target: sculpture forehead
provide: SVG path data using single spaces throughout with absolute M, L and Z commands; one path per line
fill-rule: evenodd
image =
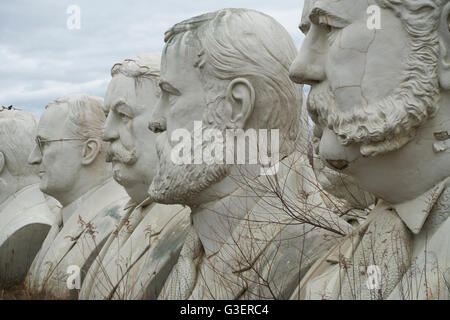
M 196 74 L 197 70 L 198 69 L 193 66 L 198 59 L 198 55 L 200 52 L 199 44 L 193 37 L 192 32 L 189 31 L 176 36 L 177 37 L 167 44 L 162 56 L 161 67 L 161 80 L 166 81 L 172 84 L 181 86 L 184 83 L 191 77 Z
M 66 122 L 68 114 L 68 107 L 66 103 L 62 103 L 57 106 L 50 106 L 45 110 L 40 119 L 38 127 L 38 136 L 48 139 L 71 138 L 69 137 L 62 137 L 62 135 L 66 134 L 68 130 L 66 126 Z
M 131 106 L 135 105 L 134 104 L 134 99 L 136 96 L 138 89 L 135 84 L 135 79 L 121 74 L 116 74 L 112 79 L 109 84 L 105 98 L 104 108 L 110 109 L 112 107 L 118 102 L 123 101 L 127 103 Z M 133 101 L 128 101 L 132 99 Z
M 132 77 L 128 77 L 122 74 L 117 74 L 112 79 L 108 87 L 103 108 L 104 111 L 109 112 L 111 108 L 119 104 L 124 103 L 132 109 L 136 116 L 147 108 L 154 109 L 159 98 L 153 80 L 145 78 L 136 79 Z
M 302 23 L 308 23 L 311 12 L 315 9 L 321 9 L 334 15 L 344 19 L 348 21 L 353 21 L 358 20 L 362 18 L 370 18 L 367 14 L 367 7 L 376 2 L 372 0 L 363 1 L 363 0 L 354 1 L 356 0 L 305 0 L 304 7 L 302 15 Z

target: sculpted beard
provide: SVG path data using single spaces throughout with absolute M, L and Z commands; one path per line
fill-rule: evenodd
M 349 145 L 356 142 L 361 144 L 360 153 L 365 156 L 376 156 L 400 149 L 414 138 L 418 127 L 428 120 L 437 110 L 437 95 L 433 97 L 428 93 L 430 97 L 426 99 L 426 92 L 422 94 L 422 99 L 400 89 L 394 89 L 394 93 L 380 101 L 366 106 L 354 107 L 347 111 L 340 110 L 337 106 L 335 96 L 331 89 L 325 90 L 319 90 L 313 88 L 308 97 L 308 110 L 314 122 L 322 128 L 326 127 L 335 132 L 343 145 Z M 421 83 L 406 83 L 411 88 L 421 88 Z
M 308 97 L 308 110 L 312 119 L 320 127 L 315 130 L 315 137 L 320 139 L 321 128 L 328 128 L 335 132 L 343 145 L 349 145 L 353 143 L 361 144 L 360 151 L 363 156 L 376 156 L 400 149 L 414 138 L 418 128 L 438 112 L 438 102 L 440 94 L 440 89 L 438 79 L 438 58 L 439 47 L 434 34 L 426 34 L 422 40 L 412 39 L 411 44 L 413 51 L 407 59 L 404 73 L 400 85 L 394 89 L 393 93 L 380 101 L 364 106 L 351 106 L 343 111 L 337 106 L 335 96 L 331 88 L 313 87 Z
M 154 201 L 167 204 L 184 204 L 189 205 L 191 199 L 195 199 L 200 193 L 221 180 L 229 174 L 229 166 L 225 164 L 190 164 L 178 165 L 173 162 L 171 156 L 172 148 L 166 131 L 158 136 L 156 143 L 157 153 L 159 160 L 157 173 L 150 187 L 149 192 Z M 216 125 L 207 125 L 203 124 L 204 130 L 211 129 L 217 129 L 223 132 L 223 129 Z M 202 141 L 202 153 L 208 145 L 214 143 L 209 141 Z
M 124 165 L 131 165 L 135 164 L 137 160 L 136 151 L 135 149 L 131 150 L 126 149 L 120 142 L 112 142 L 114 143 L 109 143 L 107 148 L 106 155 L 106 162 L 113 162 L 113 176 L 116 181 L 120 184 L 124 184 L 124 177 L 120 171 L 120 167 Z

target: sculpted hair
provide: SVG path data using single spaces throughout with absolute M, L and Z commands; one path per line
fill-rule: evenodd
M 438 110 L 438 100 L 440 95 L 438 77 L 439 39 L 437 30 L 439 23 L 441 11 L 444 0 L 423 0 L 419 1 L 409 0 L 377 0 L 379 4 L 383 7 L 393 10 L 400 18 L 406 31 L 410 36 L 409 40 L 411 47 L 411 52 L 406 61 L 406 69 L 404 75 L 404 80 L 399 90 L 405 97 L 407 111 L 411 117 L 416 119 L 416 126 L 420 125 L 427 120 L 430 116 L 434 116 Z M 412 103 L 416 100 L 423 102 L 427 107 L 426 111 L 416 107 L 416 104 Z
M 0 151 L 4 154 L 6 161 L 6 166 L 13 176 L 21 176 L 25 177 L 37 174 L 38 167 L 36 166 L 29 165 L 27 160 L 35 145 L 35 140 L 38 122 L 36 117 L 32 114 L 26 111 L 20 110 L 0 110 Z
M 223 123 L 219 100 L 224 98 L 224 93 L 229 81 L 238 78 L 246 78 L 251 82 L 255 90 L 255 111 L 247 126 L 255 128 L 279 129 L 282 140 L 281 151 L 286 154 L 291 152 L 299 131 L 299 116 L 302 98 L 301 88 L 290 81 L 289 76 L 289 68 L 296 55 L 296 49 L 292 39 L 285 29 L 271 17 L 256 11 L 244 9 L 225 9 L 210 13 L 189 19 L 175 25 L 165 34 L 166 48 L 171 45 L 176 45 L 179 41 L 183 41 L 195 50 L 198 58 L 194 66 L 200 69 L 203 85 L 208 96 L 207 101 L 208 107 L 215 107 L 209 112 L 207 122 Z
M 376 143 L 362 147 L 362 153 L 368 155 L 376 155 L 399 149 L 409 142 L 415 136 L 417 129 L 438 111 L 438 101 L 440 96 L 438 74 L 439 44 L 438 30 L 439 21 L 443 0 L 376 0 L 380 6 L 391 10 L 399 17 L 406 31 L 409 35 L 409 41 L 411 52 L 405 62 L 405 70 L 401 84 L 394 94 L 401 98 L 401 104 L 405 108 L 390 108 L 397 111 L 386 114 L 386 124 L 393 129 L 384 135 L 385 140 L 380 143 Z M 400 124 L 398 119 L 410 119 Z M 377 127 L 382 129 L 382 124 Z
M 151 81 L 154 86 L 156 90 L 157 94 L 159 94 L 159 85 L 160 69 L 161 53 L 148 53 L 146 54 L 142 54 L 135 57 L 126 59 L 122 62 L 114 65 L 111 70 L 111 76 L 113 77 L 119 74 L 123 74 L 124 76 L 134 78 L 136 85 L 141 85 L 143 80 L 147 79 Z
M 68 115 L 66 123 L 69 129 L 74 135 L 76 138 L 85 139 L 96 139 L 100 141 L 102 146 L 101 152 L 104 150 L 104 145 L 102 137 L 102 131 L 105 120 L 105 115 L 102 108 L 104 99 L 84 94 L 71 94 L 55 100 L 48 104 L 46 108 L 57 107 L 63 104 L 68 104 Z

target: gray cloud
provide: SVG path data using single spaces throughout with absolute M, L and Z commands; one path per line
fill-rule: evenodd
M 270 0 L 223 0 L 219 2 L 207 0 L 186 1 L 178 0 L 168 0 L 163 2 L 143 0 L 129 1 L 107 1 L 69 0 L 54 1 L 48 0 L 32 1 L 21 0 L 17 1 L 0 1 L 0 105 L 13 105 L 19 108 L 29 110 L 39 116 L 49 101 L 69 93 L 83 92 L 103 97 L 110 78 L 110 68 L 115 63 L 144 52 L 158 52 L 162 50 L 164 32 L 174 24 L 192 16 L 227 7 L 244 7 L 258 10 L 273 16 L 288 30 L 297 45 L 301 43 L 302 37 L 297 27 L 301 16 L 302 0 L 283 0 L 281 4 Z M 66 12 L 68 5 L 79 5 L 81 12 L 81 30 L 67 30 L 66 21 L 69 16 Z

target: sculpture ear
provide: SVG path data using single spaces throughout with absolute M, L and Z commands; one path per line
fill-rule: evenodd
M 85 143 L 83 147 L 82 154 L 82 159 L 81 163 L 84 165 L 89 165 L 95 160 L 101 149 L 101 143 L 102 142 L 97 139 L 90 139 L 85 142 Z
M 441 14 L 439 28 L 440 55 L 439 66 L 439 79 L 441 88 L 446 90 L 450 90 L 450 2 L 444 6 Z
M 5 157 L 4 156 L 3 152 L 0 152 L 0 172 L 1 174 L 4 169 L 6 165 Z
M 231 129 L 243 129 L 247 121 L 250 117 L 253 112 L 255 101 L 255 91 L 251 83 L 246 79 L 242 78 L 238 78 L 231 81 L 227 88 L 226 97 L 227 102 L 230 109 L 230 118 L 227 127 Z

